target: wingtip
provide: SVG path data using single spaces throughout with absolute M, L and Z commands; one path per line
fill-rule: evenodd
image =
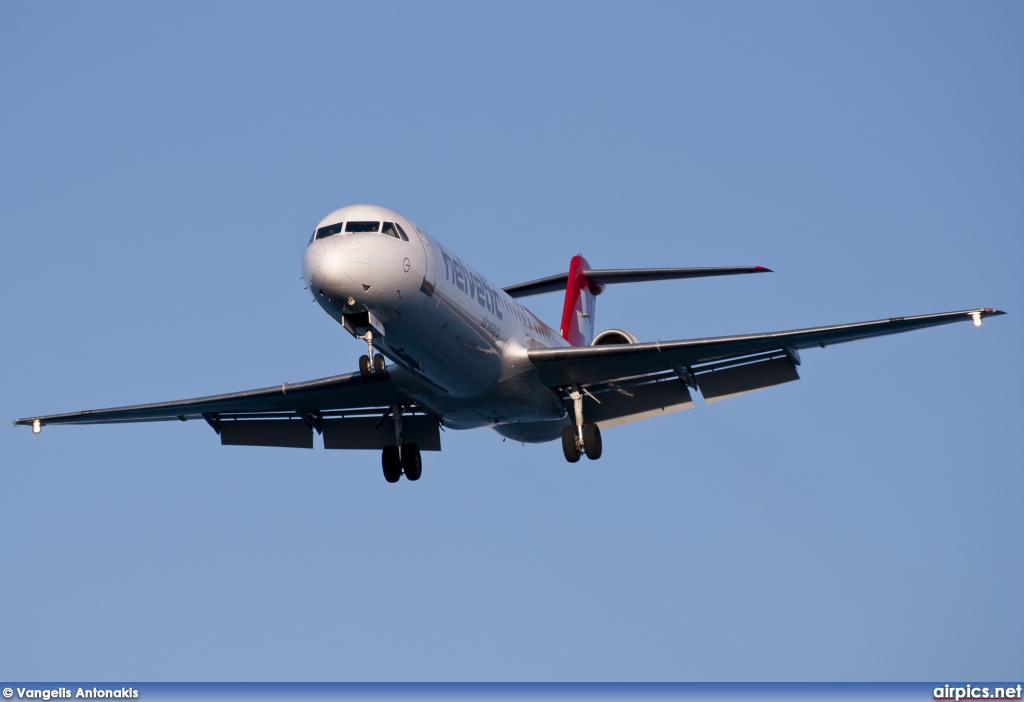
M 34 434 L 39 434 L 44 423 L 41 418 L 36 417 L 34 418 L 23 418 L 14 420 L 13 423 L 14 427 L 21 426 L 30 426 Z
M 762 266 L 755 266 L 755 272 L 774 272 L 773 270 Z
M 967 313 L 972 320 L 975 327 L 979 327 L 982 326 L 983 320 L 993 316 L 1003 315 L 1006 312 L 992 308 L 982 308 L 971 311 Z

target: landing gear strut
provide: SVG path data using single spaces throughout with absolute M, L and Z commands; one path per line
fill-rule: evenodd
M 564 456 L 568 462 L 573 463 L 579 461 L 581 453 L 586 455 L 589 460 L 596 460 L 602 456 L 602 443 L 600 430 L 597 424 L 583 422 L 583 397 L 579 386 L 573 386 L 570 396 L 574 405 L 574 424 L 564 427 L 562 431 L 562 445 Z
M 374 353 L 373 342 L 373 334 L 372 330 L 367 330 L 366 334 L 357 337 L 366 341 L 368 346 L 368 354 L 360 356 L 359 361 L 359 371 L 362 376 L 367 377 L 371 376 L 371 371 L 379 375 L 386 375 L 386 370 L 385 359 L 382 354 Z
M 420 449 L 416 443 L 405 443 L 402 426 L 402 405 L 394 405 L 391 410 L 395 426 L 395 444 L 384 447 L 382 454 L 382 465 L 384 476 L 388 483 L 397 483 L 403 473 L 409 481 L 417 481 L 422 475 L 422 462 Z

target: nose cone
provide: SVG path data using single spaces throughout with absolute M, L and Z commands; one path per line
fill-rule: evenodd
M 312 291 L 316 294 L 322 292 L 330 298 L 364 297 L 373 284 L 373 268 L 370 250 L 360 236 L 331 236 L 313 242 L 306 250 L 303 265 L 305 278 Z

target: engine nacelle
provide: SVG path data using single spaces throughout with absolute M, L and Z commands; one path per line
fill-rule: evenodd
M 598 334 L 594 339 L 591 345 L 595 346 L 611 344 L 631 344 L 639 343 L 639 339 L 632 334 L 623 330 L 613 329 L 609 329 Z

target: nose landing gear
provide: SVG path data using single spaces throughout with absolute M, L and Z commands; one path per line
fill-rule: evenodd
M 372 371 L 378 375 L 386 375 L 386 362 L 384 356 L 378 353 L 374 353 L 373 342 L 373 331 L 367 330 L 366 334 L 356 337 L 366 341 L 368 346 L 368 354 L 360 356 L 359 361 L 359 368 L 360 374 L 364 377 L 369 377 Z
M 401 405 L 394 405 L 391 410 L 395 424 L 396 444 L 384 447 L 382 454 L 382 465 L 384 476 L 387 482 L 392 483 L 398 482 L 403 473 L 409 481 L 418 481 L 422 474 L 422 462 L 420 449 L 416 443 L 405 443 L 403 434 L 401 417 L 402 411 Z
M 583 423 L 583 401 L 579 386 L 574 386 L 570 394 L 574 407 L 574 424 L 564 427 L 562 431 L 562 443 L 563 453 L 567 461 L 571 463 L 578 462 L 581 454 L 585 454 L 589 460 L 596 460 L 602 456 L 602 441 L 599 426 L 593 423 Z

